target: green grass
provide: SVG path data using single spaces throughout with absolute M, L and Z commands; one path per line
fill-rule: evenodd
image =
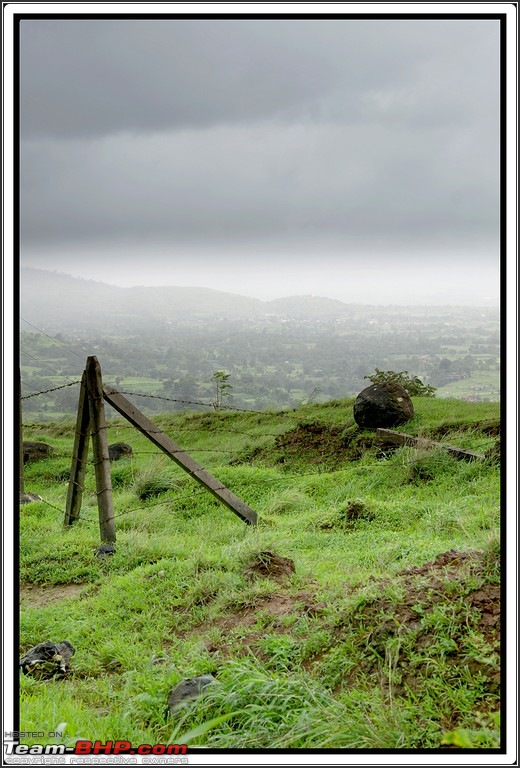
M 24 439 L 44 439 L 56 448 L 57 457 L 25 466 L 25 488 L 45 500 L 20 507 L 20 581 L 33 587 L 33 602 L 21 600 L 20 653 L 42 640 L 68 640 L 78 649 L 72 660 L 73 675 L 61 681 L 20 677 L 21 730 L 47 732 L 66 722 L 65 739 L 126 739 L 135 744 L 169 742 L 194 731 L 193 743 L 219 748 L 433 749 L 444 745 L 495 748 L 499 739 L 498 636 L 491 611 L 499 579 L 499 511 L 500 469 L 497 461 L 460 462 L 443 452 L 402 448 L 381 452 L 371 433 L 356 429 L 352 416 L 352 401 L 335 401 L 284 411 L 259 413 L 186 413 L 156 417 L 153 421 L 259 514 L 258 527 L 246 526 L 120 418 L 110 422 L 109 442 L 130 442 L 135 454 L 111 465 L 118 548 L 113 556 L 99 559 L 94 552 L 100 542 L 93 468 L 88 468 L 80 521 L 64 530 L 63 522 L 74 427 L 72 422 L 26 427 Z M 401 430 L 484 453 L 496 442 L 485 427 L 499 418 L 499 404 L 417 398 L 415 418 Z M 183 677 L 212 673 L 217 681 L 205 694 L 173 716 L 167 716 L 167 694 Z M 77 594 L 36 605 L 34 590 L 77 583 Z M 294 561 L 294 571 L 261 573 L 254 565 L 266 561 L 266 552 Z M 340 436 L 348 431 L 345 452 L 334 456 L 325 450 L 328 431 Z M 296 430 L 299 440 L 290 454 L 279 437 Z M 452 551 L 446 564 L 432 564 L 439 555 Z M 353 432 L 361 450 L 349 455 Z M 453 561 L 454 550 L 467 556 Z

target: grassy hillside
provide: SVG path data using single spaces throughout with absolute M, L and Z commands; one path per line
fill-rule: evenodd
M 123 739 L 136 743 L 189 743 L 214 748 L 447 749 L 460 747 L 495 748 L 499 745 L 500 672 L 499 511 L 499 404 L 416 398 L 416 417 L 401 430 L 487 455 L 484 461 L 457 461 L 442 451 L 380 446 L 373 432 L 358 430 L 352 418 L 352 401 L 337 401 L 274 413 L 213 412 L 155 417 L 154 421 L 260 515 L 258 527 L 247 526 L 194 482 L 122 419 L 110 421 L 109 442 L 129 442 L 135 455 L 111 465 L 118 546 L 113 557 L 97 558 L 94 551 L 100 544 L 93 468 L 89 467 L 80 522 L 65 530 L 63 520 L 74 428 L 73 422 L 26 427 L 24 439 L 48 441 L 56 450 L 52 458 L 26 465 L 26 490 L 46 500 L 20 507 L 21 654 L 38 642 L 68 640 L 77 648 L 68 678 L 43 680 L 21 675 L 21 730 L 46 732 L 66 722 L 65 741 Z M 180 679 L 211 673 L 216 679 L 203 696 L 170 716 L 167 711 L 168 692 Z

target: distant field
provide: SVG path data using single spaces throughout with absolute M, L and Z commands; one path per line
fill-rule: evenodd
M 469 397 L 473 398 L 477 401 L 500 401 L 500 373 L 496 371 L 476 373 L 467 378 L 449 384 L 443 387 L 437 389 L 436 396 L 444 398 L 456 398 L 460 399 Z

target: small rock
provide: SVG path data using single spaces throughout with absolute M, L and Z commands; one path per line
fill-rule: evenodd
M 26 493 L 20 493 L 20 504 L 25 504 L 32 503 L 38 501 L 43 501 L 42 497 L 36 494 Z
M 109 457 L 110 461 L 116 461 L 126 456 L 132 456 L 133 450 L 131 446 L 125 443 L 116 443 L 108 446 Z
M 37 645 L 28 651 L 19 661 L 19 666 L 25 675 L 35 672 L 41 672 L 46 677 L 56 676 L 58 673 L 65 675 L 69 670 L 69 664 L 71 657 L 75 654 L 75 649 L 69 641 L 63 641 L 60 643 L 54 643 L 50 641 L 46 641 Z
M 203 675 L 183 680 L 171 690 L 168 700 L 168 706 L 171 714 L 181 705 L 197 698 L 207 686 L 215 682 L 215 678 L 211 675 Z
M 122 669 L 123 665 L 120 661 L 116 659 L 112 659 L 112 660 L 108 662 L 105 666 L 106 669 L 110 671 L 116 671 Z
M 43 442 L 29 441 L 23 441 L 23 460 L 24 464 L 36 461 L 50 457 L 54 453 L 54 448 L 48 444 Z
M 102 558 L 106 556 L 109 556 L 114 554 L 116 550 L 115 546 L 110 544 L 103 544 L 95 550 L 96 555 L 98 558 Z

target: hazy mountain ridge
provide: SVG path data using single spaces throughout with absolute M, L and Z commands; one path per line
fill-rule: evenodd
M 168 286 L 152 287 L 138 286 L 126 288 L 74 277 L 64 273 L 28 268 L 22 268 L 20 275 L 20 307 L 22 316 L 34 323 L 50 325 L 50 330 L 58 331 L 68 327 L 80 328 L 85 327 L 96 328 L 108 325 L 112 331 L 125 322 L 125 318 L 157 322 L 175 322 L 187 317 L 203 319 L 222 316 L 247 319 L 267 316 L 316 318 L 347 315 L 352 311 L 352 307 L 338 300 L 313 296 L 294 296 L 267 301 L 207 288 Z

